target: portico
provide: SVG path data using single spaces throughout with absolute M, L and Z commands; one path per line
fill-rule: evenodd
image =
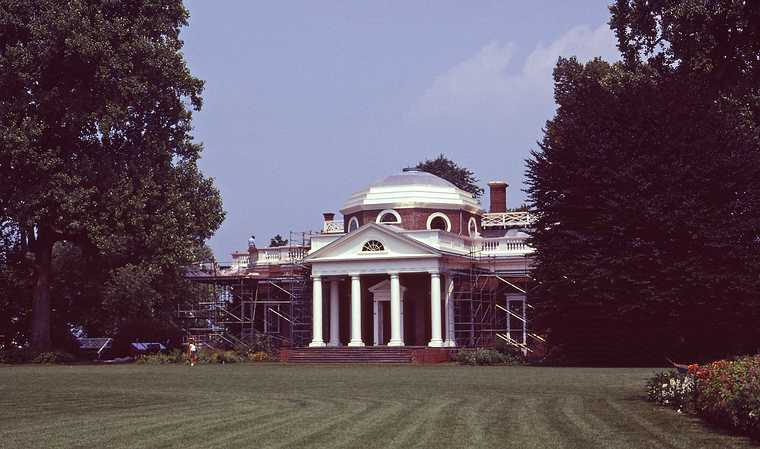
M 453 346 L 453 284 L 442 268 L 442 254 L 435 249 L 379 224 L 370 224 L 323 247 L 306 258 L 312 268 L 313 292 L 312 314 L 313 324 L 313 337 L 310 347 L 325 347 L 324 330 L 329 328 L 330 346 L 340 345 L 339 331 L 341 319 L 349 321 L 348 346 L 404 346 L 410 343 L 432 347 Z M 329 284 L 330 306 L 329 319 L 324 319 L 322 297 Z M 348 310 L 341 310 L 339 298 L 341 294 L 349 296 Z M 372 331 L 368 339 L 363 332 L 369 323 Z M 371 314 L 362 309 L 371 302 Z M 339 292 L 341 285 L 349 292 Z

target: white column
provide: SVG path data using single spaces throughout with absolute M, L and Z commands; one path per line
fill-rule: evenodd
M 330 335 L 329 346 L 340 346 L 339 325 L 339 281 L 334 279 L 330 281 Z
M 398 273 L 390 273 L 390 304 L 391 326 L 391 338 L 387 346 L 404 346 L 404 343 L 402 331 L 402 308 L 401 297 L 399 275 Z
M 444 275 L 444 289 L 445 295 L 444 300 L 445 304 L 446 330 L 446 338 L 444 346 L 449 347 L 456 347 L 454 328 L 454 297 L 453 299 L 454 283 L 451 275 Z
M 313 307 L 313 338 L 308 347 L 322 347 L 326 346 L 323 340 L 322 319 L 322 284 L 320 276 L 313 276 L 313 293 L 312 297 Z
M 380 338 L 380 306 L 379 301 L 373 299 L 373 345 L 378 347 L 381 343 Z
M 351 275 L 351 338 L 347 346 L 364 346 L 361 334 L 362 329 L 361 324 L 361 290 L 360 275 Z
M 441 336 L 441 290 L 440 273 L 434 271 L 431 275 L 431 339 L 428 346 L 433 347 L 443 347 L 443 342 Z

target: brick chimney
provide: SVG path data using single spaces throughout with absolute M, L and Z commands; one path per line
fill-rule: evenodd
M 487 183 L 490 189 L 489 199 L 490 197 L 490 213 L 497 213 L 506 212 L 507 204 L 507 190 L 508 184 L 504 181 L 492 181 Z
M 335 214 L 331 212 L 327 212 L 323 213 L 324 222 L 329 222 L 334 221 L 334 218 Z

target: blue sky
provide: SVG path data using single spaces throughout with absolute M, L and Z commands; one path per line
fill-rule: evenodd
M 551 72 L 558 56 L 576 56 L 583 61 L 599 55 L 610 61 L 618 58 L 613 35 L 608 28 L 608 0 L 467 2 L 461 1 L 341 1 L 276 2 L 188 0 L 190 23 L 182 35 L 191 72 L 206 81 L 203 110 L 194 116 L 194 136 L 205 145 L 200 168 L 214 179 L 222 194 L 228 217 L 210 243 L 218 260 L 229 260 L 231 250 L 246 248 L 247 235 L 255 234 L 261 247 L 275 234 L 320 229 L 322 211 L 337 211 L 350 194 L 372 182 L 441 153 L 475 172 L 484 188 L 487 181 L 501 178 L 509 182 L 509 203 L 516 206 L 524 200 L 524 162 L 554 111 Z

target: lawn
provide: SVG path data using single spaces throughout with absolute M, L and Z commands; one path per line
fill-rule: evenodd
M 705 428 L 698 420 L 676 414 L 673 410 L 654 406 L 644 400 L 644 382 L 653 369 L 601 369 L 569 368 L 422 366 L 303 366 L 270 364 L 196 366 L 36 366 L 0 367 L 0 448 L 8 448 L 318 448 L 451 448 L 474 447 L 499 448 L 737 448 L 752 447 L 747 439 L 730 436 Z

